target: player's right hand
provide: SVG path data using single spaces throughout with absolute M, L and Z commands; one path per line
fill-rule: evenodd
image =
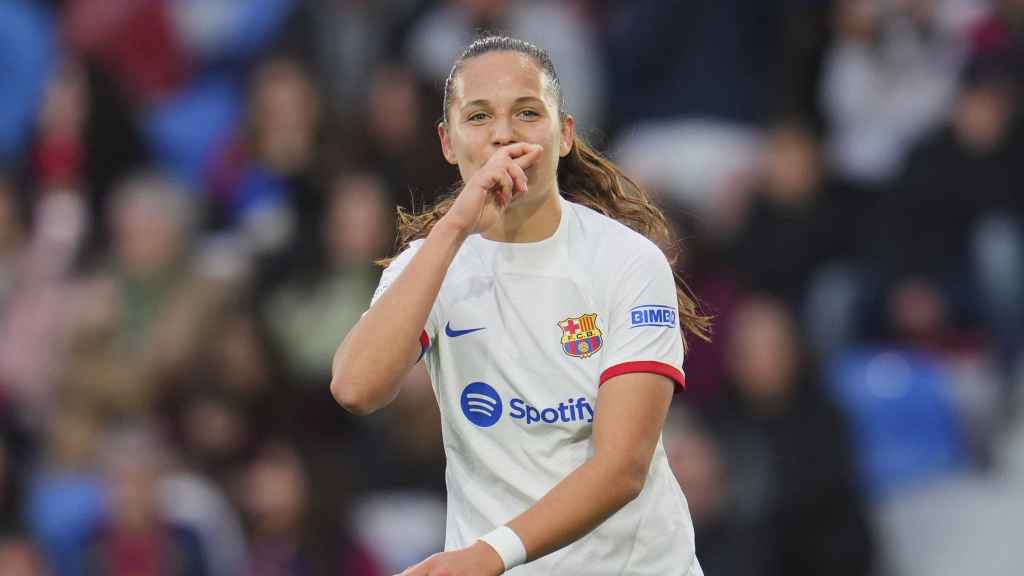
M 536 162 L 543 150 L 543 146 L 526 143 L 515 143 L 498 148 L 481 168 L 469 178 L 450 209 L 443 218 L 467 236 L 485 231 L 491 228 L 499 221 L 502 212 L 512 200 L 527 192 L 528 178 L 525 171 Z

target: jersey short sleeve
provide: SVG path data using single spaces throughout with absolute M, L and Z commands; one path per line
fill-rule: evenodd
M 410 243 L 409 247 L 398 255 L 383 272 L 379 284 L 372 297 L 370 307 L 372 307 L 402 273 L 422 244 L 424 240 L 417 240 Z M 421 351 L 420 358 L 425 354 L 436 337 L 436 312 L 437 306 L 436 301 L 427 319 L 427 324 L 421 333 L 420 338 Z
M 637 372 L 656 373 L 670 378 L 676 385 L 677 393 L 685 387 L 685 378 L 682 369 L 684 350 L 678 315 L 675 280 L 669 264 L 663 253 L 651 243 L 630 254 L 621 272 L 616 274 L 616 282 L 610 287 L 608 316 L 605 321 L 608 328 L 607 347 L 602 366 L 599 385 L 621 374 Z

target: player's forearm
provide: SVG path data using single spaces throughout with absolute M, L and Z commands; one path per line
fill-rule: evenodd
M 436 225 L 402 273 L 352 329 L 337 349 L 333 359 L 331 390 L 336 400 L 348 410 L 358 413 L 370 413 L 390 403 L 398 393 L 401 380 L 417 356 L 419 338 L 449 266 L 465 239 L 465 235 L 442 221 Z
M 528 562 L 557 550 L 581 538 L 639 495 L 646 477 L 646 468 L 641 469 L 633 462 L 623 459 L 595 457 L 585 463 L 560 482 L 534 506 L 507 524 L 522 540 L 526 550 Z

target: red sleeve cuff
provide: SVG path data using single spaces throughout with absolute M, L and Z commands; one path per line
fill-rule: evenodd
M 425 354 L 430 347 L 430 340 L 427 333 L 424 329 L 420 334 L 421 353 L 417 360 L 418 363 Z
M 653 373 L 664 376 L 672 380 L 675 384 L 675 393 L 679 393 L 684 390 L 686 386 L 684 373 L 679 369 L 671 365 L 665 363 L 654 361 L 632 361 L 618 364 L 608 368 L 602 372 L 599 382 L 599 386 L 604 384 L 607 380 L 624 374 L 640 372 Z

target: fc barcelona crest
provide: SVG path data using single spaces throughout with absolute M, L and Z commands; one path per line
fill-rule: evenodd
M 598 314 L 591 313 L 582 315 L 578 317 L 571 317 L 558 323 L 562 331 L 561 341 L 564 353 L 574 357 L 586 358 L 598 352 L 603 344 L 603 335 L 597 324 Z

